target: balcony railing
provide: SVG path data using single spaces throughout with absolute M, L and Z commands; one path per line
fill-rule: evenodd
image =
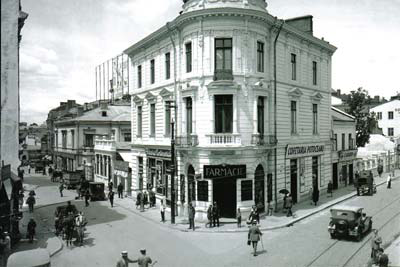
M 223 146 L 227 145 L 232 146 L 232 145 L 236 146 L 237 145 L 241 145 L 241 141 L 240 134 L 224 133 L 215 133 L 217 134 L 212 134 L 206 135 L 208 141 L 208 145 L 215 146 Z
M 175 145 L 178 147 L 190 147 L 197 146 L 198 144 L 198 136 L 196 135 L 190 135 L 186 136 L 177 136 L 175 140 Z
M 81 150 L 83 154 L 89 154 L 94 152 L 94 147 L 83 147 Z
M 270 145 L 274 145 L 277 143 L 277 139 L 276 139 L 275 135 L 267 135 L 253 134 L 252 137 L 251 144 L 256 145 L 263 146 Z

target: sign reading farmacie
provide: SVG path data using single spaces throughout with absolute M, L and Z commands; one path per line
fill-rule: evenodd
M 204 165 L 203 170 L 203 174 L 205 179 L 225 178 L 225 177 L 236 178 L 245 178 L 246 176 L 246 165 L 224 165 L 226 166 L 218 165 Z
M 318 155 L 323 154 L 325 146 L 324 144 L 304 144 L 300 145 L 288 145 L 286 154 L 286 158 L 296 158 L 301 157 Z

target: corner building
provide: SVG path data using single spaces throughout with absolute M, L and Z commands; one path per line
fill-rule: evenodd
M 331 177 L 330 101 L 331 79 L 331 57 L 336 48 L 325 41 L 315 38 L 312 34 L 312 17 L 308 16 L 284 21 L 276 46 L 276 69 L 277 73 L 276 94 L 276 132 L 274 126 L 274 42 L 283 20 L 278 20 L 267 12 L 267 3 L 263 0 L 200 1 L 196 0 L 186 0 L 180 15 L 174 20 L 125 50 L 131 62 L 129 79 L 132 96 L 132 190 L 146 189 L 154 190 L 159 198 L 165 198 L 169 204 L 171 189 L 171 145 L 171 120 L 175 121 L 176 132 L 177 172 L 175 180 L 179 215 L 185 215 L 188 202 L 193 202 L 198 219 L 206 218 L 207 206 L 216 200 L 222 217 L 234 217 L 237 207 L 246 213 L 255 203 L 263 211 L 283 200 L 278 191 L 285 188 L 293 193 L 293 201 L 298 201 L 306 195 L 313 180 L 319 188 L 324 188 Z M 175 102 L 175 108 L 168 107 Z

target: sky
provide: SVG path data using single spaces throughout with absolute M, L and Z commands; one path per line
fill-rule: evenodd
M 74 99 L 81 104 L 95 100 L 95 67 L 122 52 L 122 51 L 175 18 L 181 9 L 182 0 L 22 0 L 22 9 L 29 14 L 22 31 L 22 39 L 20 53 L 20 71 L 21 121 L 41 123 L 45 121 L 49 110 L 58 106 L 60 102 L 70 99 Z M 342 0 L 267 0 L 269 13 L 282 19 L 306 15 L 314 15 L 314 36 L 322 38 L 339 48 L 333 55 L 332 74 L 332 88 L 348 92 L 362 86 L 371 96 L 378 95 L 388 98 L 400 91 L 398 82 L 400 55 L 397 51 L 400 46 L 400 0 L 358 0 L 354 1 Z

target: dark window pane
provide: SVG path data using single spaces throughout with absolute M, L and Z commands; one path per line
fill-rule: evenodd
M 208 181 L 198 181 L 197 184 L 197 191 L 198 201 L 208 201 Z
M 243 180 L 245 181 L 241 181 L 241 201 L 245 201 L 252 200 L 253 198 L 253 184 L 252 180 Z

